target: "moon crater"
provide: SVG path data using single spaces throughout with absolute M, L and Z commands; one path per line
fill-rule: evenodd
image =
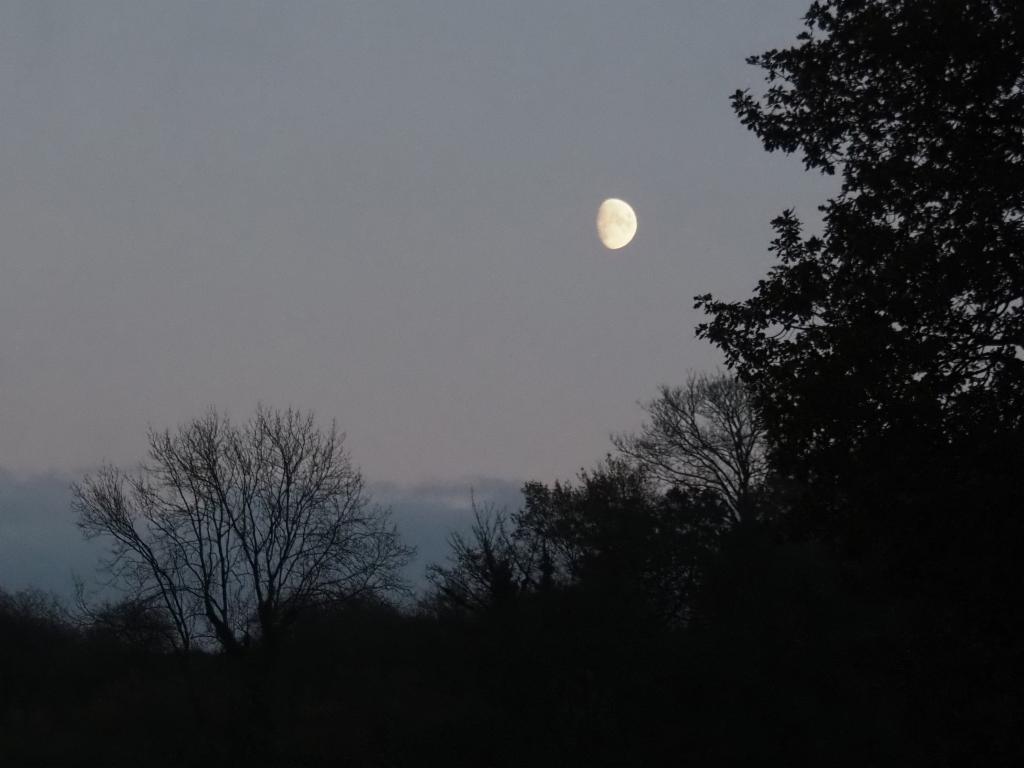
M 637 231 L 637 219 L 633 208 L 623 200 L 612 198 L 603 201 L 599 207 L 596 222 L 599 239 L 606 248 L 613 250 L 621 249 L 630 243 Z

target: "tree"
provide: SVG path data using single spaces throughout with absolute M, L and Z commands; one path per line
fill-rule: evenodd
M 149 461 L 133 474 L 108 466 L 73 487 L 74 505 L 86 537 L 104 536 L 113 540 L 112 556 L 104 565 L 110 576 L 139 605 L 158 605 L 172 620 L 177 646 L 183 649 L 212 640 L 228 653 L 239 653 L 255 639 L 273 647 L 302 608 L 401 587 L 398 569 L 410 559 L 412 550 L 402 545 L 386 511 L 370 504 L 361 474 L 352 464 L 334 424 L 325 431 L 316 426 L 312 415 L 293 410 L 279 411 L 262 408 L 241 428 L 214 410 L 172 432 L 149 432 Z
M 174 649 L 175 632 L 173 624 L 161 606 L 153 601 L 140 601 L 130 597 L 117 602 L 105 602 L 97 607 L 90 606 L 79 600 L 78 610 L 79 614 L 78 620 L 89 638 L 142 653 L 163 653 Z
M 519 595 L 538 587 L 541 580 L 541 554 L 514 536 L 507 513 L 492 507 L 478 508 L 474 501 L 473 506 L 473 522 L 468 537 L 455 531 L 448 536 L 450 551 L 447 565 L 435 564 L 428 565 L 427 576 L 435 590 L 430 599 L 434 606 L 446 611 L 476 613 L 493 608 L 503 608 Z
M 842 188 L 824 204 L 821 234 L 807 236 L 793 210 L 774 220 L 776 264 L 746 301 L 696 297 L 709 318 L 697 332 L 717 345 L 752 393 L 765 422 L 773 467 L 797 492 L 786 522 L 799 539 L 826 541 L 840 557 L 846 598 L 870 630 L 851 653 L 890 688 L 907 692 L 901 730 L 942 736 L 923 743 L 924 763 L 1007 762 L 1003 749 L 1019 742 L 1009 726 L 1024 709 L 1019 691 L 1001 683 L 1022 673 L 1015 647 L 1021 615 L 1010 597 L 1024 589 L 1015 543 L 1024 536 L 1020 514 L 1024 491 L 1019 465 L 1024 446 L 1024 5 L 1017 0 L 826 0 L 812 3 L 796 45 L 749 59 L 766 73 L 768 88 L 760 97 L 741 90 L 733 96 L 733 108 L 769 151 L 800 152 L 806 168 L 840 176 Z M 959 710 L 955 691 L 972 690 L 971 701 Z M 890 662 L 904 652 L 913 662 Z
M 705 559 L 714 549 L 729 511 L 713 493 L 658 488 L 643 470 L 623 460 L 610 458 L 591 471 L 581 471 L 577 482 L 556 482 L 550 486 L 534 481 L 523 485 L 524 507 L 513 514 L 491 508 L 480 510 L 474 506 L 474 521 L 468 537 L 454 532 L 448 539 L 451 548 L 447 565 L 430 565 L 427 576 L 435 587 L 427 605 L 456 613 L 478 614 L 492 610 L 503 610 L 539 594 L 587 593 L 609 621 L 621 617 L 612 607 L 669 624 L 684 622 Z
M 777 236 L 770 247 L 780 260 L 748 300 L 730 303 L 701 295 L 696 302 L 712 317 L 697 330 L 720 347 L 752 392 L 765 418 L 777 467 L 812 484 L 870 487 L 863 479 L 879 469 L 879 462 L 914 458 L 903 473 L 908 483 L 927 462 L 937 469 L 916 483 L 922 489 L 980 449 L 1024 428 L 1024 6 L 1016 0 L 830 0 L 812 3 L 797 46 L 752 57 L 749 62 L 764 69 L 769 87 L 760 99 L 743 90 L 733 96 L 734 110 L 770 151 L 801 152 L 806 168 L 842 176 L 842 191 L 823 206 L 824 228 L 820 236 L 805 237 L 794 211 L 785 211 L 773 224 Z M 961 458 L 943 464 L 935 454 L 950 454 L 950 445 L 961 445 Z
M 555 482 L 551 487 L 534 481 L 524 486 L 525 505 L 516 518 L 516 539 L 530 543 L 530 550 L 545 552 L 552 583 L 583 590 L 598 599 L 609 616 L 615 616 L 613 605 L 637 617 L 642 615 L 664 624 L 684 623 L 689 615 L 690 599 L 699 583 L 705 558 L 713 551 L 730 515 L 722 500 L 712 492 L 659 488 L 644 469 L 619 458 L 609 458 L 591 471 L 581 471 L 575 483 Z
M 709 491 L 719 496 L 727 505 L 733 522 L 739 522 L 752 505 L 754 497 L 765 479 L 767 470 L 764 449 L 764 429 L 748 388 L 733 375 L 719 373 L 714 375 L 692 373 L 682 387 L 661 386 L 658 398 L 642 404 L 649 418 L 638 433 L 613 436 L 613 443 L 622 454 L 632 459 L 649 474 L 669 486 L 677 486 L 699 492 Z

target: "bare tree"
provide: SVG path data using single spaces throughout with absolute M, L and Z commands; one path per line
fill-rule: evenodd
M 473 500 L 473 524 L 467 537 L 455 531 L 448 536 L 450 551 L 447 565 L 431 564 L 427 569 L 427 577 L 435 589 L 426 602 L 436 609 L 476 612 L 505 605 L 518 595 L 541 585 L 545 577 L 545 552 L 516 536 L 516 520 L 510 521 L 507 513 L 490 505 L 480 509 Z
M 700 491 L 711 491 L 719 495 L 728 506 L 734 522 L 738 522 L 749 508 L 754 494 L 765 479 L 767 468 L 765 453 L 765 431 L 749 391 L 736 377 L 720 372 L 713 374 L 691 374 L 682 387 L 661 386 L 659 397 L 641 405 L 650 417 L 638 433 L 612 436 L 613 443 L 620 452 L 636 461 L 654 477 L 667 484 Z
M 402 587 L 398 569 L 409 561 L 413 550 L 402 545 L 386 510 L 371 505 L 360 472 L 352 464 L 334 424 L 327 431 L 316 427 L 312 415 L 289 409 L 283 412 L 260 407 L 248 424 L 238 427 L 214 410 L 172 432 L 149 431 L 149 461 L 132 474 L 109 466 L 73 486 L 74 506 L 86 537 L 105 536 L 113 540 L 112 556 L 103 563 L 112 580 L 142 604 L 158 604 L 172 620 L 177 647 L 185 649 L 211 640 L 230 653 L 240 652 L 256 638 L 271 647 L 303 607 Z

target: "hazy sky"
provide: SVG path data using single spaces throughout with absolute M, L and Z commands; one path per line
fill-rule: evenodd
M 552 480 L 593 464 L 609 449 L 608 433 L 638 426 L 642 413 L 635 404 L 692 369 L 715 367 L 717 352 L 694 338 L 693 295 L 707 291 L 742 298 L 768 266 L 769 220 L 788 205 L 811 215 L 825 185 L 803 173 L 798 159 L 768 155 L 734 117 L 727 101 L 731 90 L 761 82 L 744 56 L 792 41 L 809 0 L 517 1 L 458 0 L 287 2 L 0 0 L 0 465 L 7 477 L 76 472 L 105 460 L 130 464 L 143 457 L 146 425 L 172 426 L 213 405 L 244 419 L 256 402 L 310 408 L 347 430 L 351 452 L 370 480 L 409 486 L 479 477 Z M 623 251 L 604 251 L 593 231 L 597 205 L 609 195 L 630 200 L 639 215 L 640 233 Z

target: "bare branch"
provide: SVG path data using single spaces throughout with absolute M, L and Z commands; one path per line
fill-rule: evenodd
M 642 404 L 649 417 L 638 434 L 614 435 L 612 440 L 619 452 L 635 461 L 646 471 L 666 485 L 716 493 L 727 503 L 735 522 L 740 520 L 765 476 L 767 467 L 764 450 L 765 431 L 749 393 L 737 378 L 722 373 L 712 374 L 691 374 L 682 387 L 661 386 L 659 398 Z
M 242 652 L 255 633 L 268 643 L 275 641 L 302 607 L 402 588 L 398 570 L 411 558 L 412 550 L 401 543 L 386 510 L 371 505 L 360 472 L 352 465 L 336 427 L 319 430 L 311 414 L 260 407 L 249 423 L 239 428 L 213 410 L 174 431 L 150 432 L 149 462 L 134 477 L 109 466 L 73 487 L 78 523 L 87 537 L 104 536 L 112 540 L 111 556 L 103 565 L 110 578 L 141 605 L 157 599 L 176 627 L 177 645 L 185 650 L 198 640 L 212 640 L 227 652 Z

